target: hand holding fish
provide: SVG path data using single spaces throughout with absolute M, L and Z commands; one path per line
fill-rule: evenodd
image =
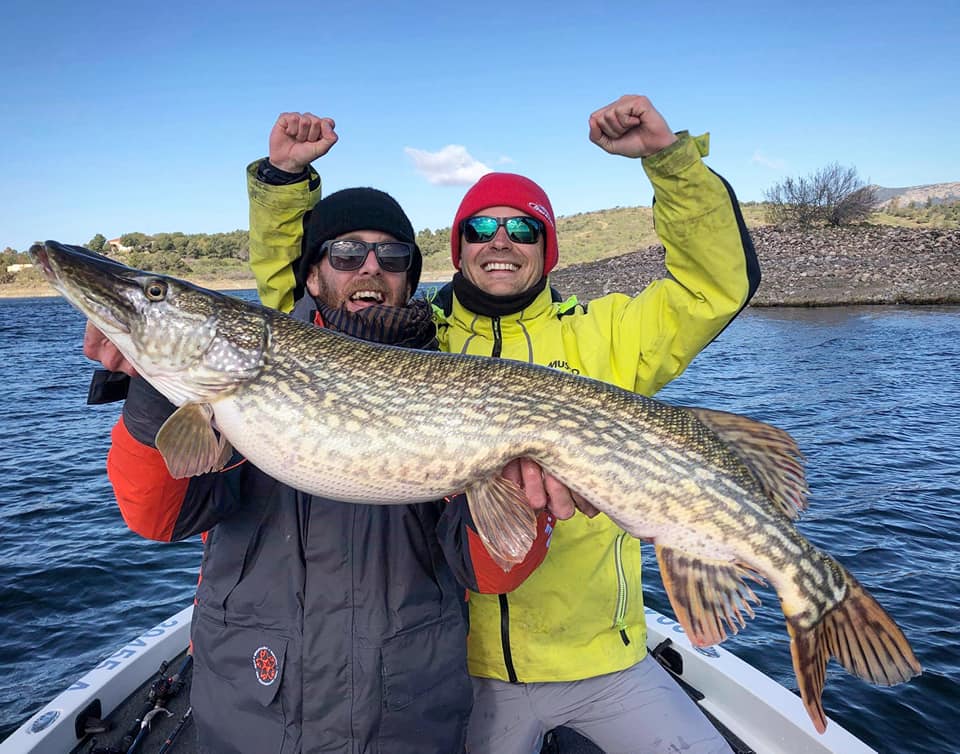
M 614 102 L 594 112 L 589 119 L 589 139 L 609 153 L 621 155 L 633 158 L 650 156 L 675 142 L 677 138 L 661 115 L 653 106 L 648 97 L 637 95 L 624 95 Z
M 83 349 L 84 355 L 94 361 L 98 361 L 107 369 L 114 372 L 122 372 L 132 376 L 137 376 L 137 372 L 132 365 L 119 350 L 92 322 L 88 321 L 84 332 Z
M 502 476 L 516 484 L 525 491 L 528 504 L 535 510 L 547 509 L 558 520 L 571 519 L 578 509 L 590 518 L 595 517 L 599 511 L 588 502 L 579 494 L 565 485 L 553 476 L 544 472 L 541 466 L 531 459 L 521 458 L 510 462 L 502 471 Z
M 333 119 L 326 117 L 320 117 L 307 113 L 281 113 L 271 131 L 269 142 L 269 161 L 275 167 L 291 173 L 299 173 L 315 160 L 327 153 L 338 140 Z

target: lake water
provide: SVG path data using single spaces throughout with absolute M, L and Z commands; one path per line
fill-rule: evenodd
M 955 726 L 960 689 L 960 308 L 835 308 L 813 310 L 758 309 L 745 312 L 659 398 L 673 402 L 744 413 L 792 432 L 807 457 L 811 503 L 799 526 L 806 536 L 846 564 L 903 627 L 926 671 L 922 677 L 892 689 L 875 688 L 846 674 L 835 662 L 830 664 L 824 698 L 828 714 L 881 752 L 960 752 Z M 192 596 L 201 554 L 200 540 L 170 545 L 144 541 L 124 528 L 105 475 L 104 460 L 120 405 L 93 407 L 84 405 L 92 364 L 81 355 L 83 319 L 61 299 L 0 300 L 0 712 L 0 741 L 42 704 L 121 645 L 180 609 Z M 724 645 L 791 689 L 796 689 L 782 617 L 772 591 L 760 589 L 764 604 L 747 628 Z M 650 548 L 644 580 L 650 606 L 669 613 Z

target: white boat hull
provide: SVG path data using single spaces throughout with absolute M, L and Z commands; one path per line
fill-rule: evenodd
M 752 666 L 721 647 L 712 647 L 703 650 L 694 648 L 677 622 L 650 608 L 646 608 L 648 645 L 651 649 L 666 639 L 670 639 L 674 648 L 681 653 L 683 660 L 683 680 L 704 694 L 701 706 L 724 724 L 744 742 L 760 754 L 878 754 L 874 750 L 830 718 L 826 732 L 821 735 L 816 732 L 798 696 Z
M 193 609 L 192 604 L 122 647 L 101 662 L 37 712 L 0 744 L 0 754 L 53 754 L 70 752 L 82 742 L 77 735 L 77 717 L 96 700 L 100 701 L 101 716 L 105 718 L 150 677 L 156 674 L 161 663 L 174 657 L 188 646 L 190 639 L 190 625 Z
M 815 731 L 798 696 L 723 648 L 695 649 L 677 622 L 647 607 L 648 646 L 653 649 L 669 638 L 671 647 L 682 657 L 682 680 L 705 695 L 698 703 L 750 747 L 761 754 L 878 754 L 832 719 L 823 735 Z M 52 754 L 71 751 L 82 742 L 77 736 L 77 719 L 96 699 L 101 703 L 102 717 L 106 717 L 157 671 L 161 663 L 175 657 L 188 647 L 192 604 L 119 649 L 37 712 L 0 745 L 0 754 Z

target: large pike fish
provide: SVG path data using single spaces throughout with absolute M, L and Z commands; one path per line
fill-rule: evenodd
M 694 645 L 712 645 L 739 631 L 757 599 L 747 581 L 769 582 L 778 594 L 787 625 L 800 694 L 816 729 L 827 726 L 821 698 L 827 660 L 833 656 L 850 672 L 875 684 L 894 685 L 922 672 L 907 640 L 887 613 L 840 563 L 811 545 L 793 523 L 805 506 L 807 490 L 798 448 L 787 433 L 736 414 L 672 406 L 603 383 L 516 361 L 401 349 L 368 343 L 293 320 L 286 315 L 171 278 L 130 269 L 86 250 L 49 241 L 30 250 L 49 281 L 117 346 L 143 377 L 179 407 L 158 434 L 156 443 L 175 477 L 220 469 L 234 448 L 270 476 L 307 492 L 350 502 L 418 503 L 465 489 L 480 536 L 505 567 L 522 560 L 535 535 L 536 522 L 519 489 L 498 475 L 510 459 L 530 456 L 632 535 L 654 541 L 665 588 L 678 619 Z

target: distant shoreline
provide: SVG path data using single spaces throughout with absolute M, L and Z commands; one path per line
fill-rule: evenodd
M 48 284 L 28 286 L 19 286 L 15 284 L 0 285 L 0 299 L 40 298 L 55 297 L 61 295 Z M 206 280 L 191 280 L 195 285 L 217 291 L 252 290 L 256 288 L 256 283 L 252 277 L 249 281 L 237 280 L 220 280 L 216 281 Z
M 836 228 L 820 228 L 801 231 L 768 226 L 750 229 L 760 263 L 762 283 L 749 304 L 754 307 L 807 307 L 885 305 L 919 306 L 960 305 L 960 229 L 924 229 L 866 225 Z M 663 246 L 652 246 L 633 252 L 558 268 L 550 274 L 550 284 L 565 297 L 575 295 L 585 303 L 615 291 L 634 297 L 651 282 L 667 276 Z M 0 285 L 0 299 L 58 296 L 51 286 L 42 283 L 30 286 Z M 255 280 L 251 279 L 193 280 L 195 284 L 215 290 L 225 291 L 255 289 Z M 448 279 L 449 271 L 440 281 L 423 283 L 427 285 L 443 285 Z

